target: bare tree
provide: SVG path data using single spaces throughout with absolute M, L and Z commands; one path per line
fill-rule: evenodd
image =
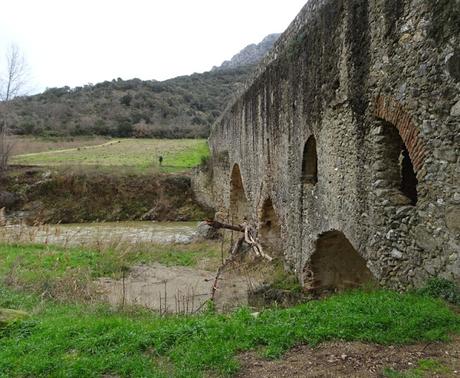
M 4 173 L 7 168 L 10 155 L 13 146 L 9 138 L 9 130 L 7 118 L 7 103 L 15 97 L 21 94 L 25 87 L 27 74 L 27 69 L 24 57 L 19 48 L 15 44 L 11 45 L 6 54 L 6 65 L 4 73 L 0 78 L 0 99 L 3 103 L 0 124 L 0 177 Z
M 6 102 L 19 95 L 24 89 L 26 82 L 26 77 L 27 71 L 24 57 L 17 45 L 11 45 L 6 54 L 6 71 L 1 80 L 1 84 L 0 99 Z

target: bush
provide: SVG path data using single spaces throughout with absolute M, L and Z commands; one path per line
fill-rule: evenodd
M 433 278 L 427 282 L 426 286 L 418 290 L 418 294 L 426 295 L 437 298 L 442 298 L 448 302 L 456 305 L 460 305 L 460 287 L 455 283 L 445 279 L 441 278 Z

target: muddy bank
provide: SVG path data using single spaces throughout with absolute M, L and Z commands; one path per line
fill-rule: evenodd
M 181 221 L 200 220 L 211 215 L 209 209 L 205 209 L 194 200 L 190 179 L 187 175 L 165 174 L 148 175 L 122 174 L 114 174 L 99 172 L 50 171 L 38 168 L 19 168 L 9 172 L 8 176 L 0 182 L 0 192 L 12 194 L 6 206 L 8 215 L 16 220 L 25 220 L 28 224 L 41 223 L 75 223 L 105 221 L 151 220 L 162 221 Z

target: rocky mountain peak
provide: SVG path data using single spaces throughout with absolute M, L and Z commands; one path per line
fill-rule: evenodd
M 273 46 L 276 41 L 280 35 L 279 33 L 275 33 L 267 36 L 258 44 L 251 44 L 242 49 L 239 53 L 235 55 L 229 60 L 225 61 L 219 66 L 214 66 L 211 71 L 231 69 L 240 67 L 250 65 L 258 64 Z

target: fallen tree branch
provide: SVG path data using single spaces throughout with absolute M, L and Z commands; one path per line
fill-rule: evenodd
M 218 288 L 218 282 L 224 270 L 230 263 L 234 261 L 239 254 L 243 244 L 245 241 L 251 248 L 257 257 L 261 257 L 270 261 L 274 260 L 272 257 L 263 252 L 262 246 L 260 244 L 257 239 L 257 233 L 256 229 L 250 226 L 245 222 L 240 225 L 231 225 L 212 220 L 205 220 L 206 224 L 217 229 L 227 229 L 235 231 L 244 232 L 243 236 L 239 238 L 232 248 L 229 255 L 223 263 L 217 270 L 211 293 L 211 301 L 215 301 L 215 295 Z
M 245 230 L 245 228 L 240 225 L 232 225 L 223 223 L 213 220 L 206 220 L 205 222 L 207 225 L 212 227 L 216 229 L 227 229 L 235 231 L 244 232 Z

